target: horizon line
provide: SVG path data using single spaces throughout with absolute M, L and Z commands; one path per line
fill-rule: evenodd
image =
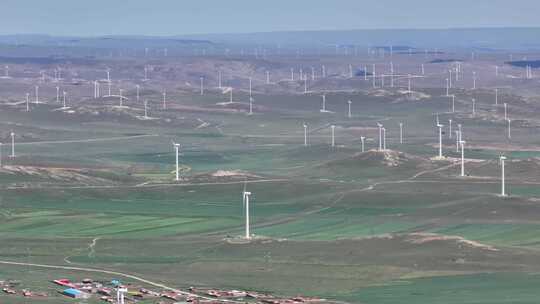
M 307 30 L 299 29 L 286 30 L 264 31 L 242 32 L 210 32 L 200 33 L 170 34 L 167 35 L 163 34 L 91 34 L 87 35 L 83 34 L 73 34 L 69 35 L 49 33 L 10 33 L 0 34 L 0 37 L 11 36 L 37 36 L 60 37 L 96 38 L 105 37 L 150 37 L 157 38 L 182 37 L 216 35 L 244 35 L 265 34 L 288 33 L 303 33 L 326 32 L 342 32 L 365 31 L 431 31 L 454 30 L 475 30 L 520 29 L 540 29 L 540 25 L 536 26 L 492 26 L 470 27 L 443 27 L 393 28 L 363 28 L 341 29 L 311 29 Z

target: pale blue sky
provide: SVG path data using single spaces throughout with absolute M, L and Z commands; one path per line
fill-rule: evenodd
M 296 30 L 403 28 L 491 27 L 540 27 L 540 0 L 367 0 L 174 0 L 0 0 L 0 34 L 31 33 L 90 36 L 115 34 L 170 35 L 200 33 L 225 33 Z

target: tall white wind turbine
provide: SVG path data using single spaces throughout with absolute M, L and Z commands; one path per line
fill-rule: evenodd
M 243 195 L 243 201 L 245 216 L 245 237 L 248 241 L 249 240 L 251 239 L 250 228 L 250 204 L 249 206 L 250 201 L 250 197 L 252 193 L 244 190 Z

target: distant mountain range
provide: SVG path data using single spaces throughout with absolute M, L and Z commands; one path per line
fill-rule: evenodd
M 62 37 L 43 35 L 8 35 L 0 36 L 0 44 L 48 46 L 62 46 L 108 48 L 149 47 L 153 48 L 183 46 L 206 47 L 217 44 L 224 45 L 267 45 L 288 47 L 351 46 L 368 47 L 366 46 L 378 47 L 399 46 L 399 50 L 409 48 L 418 50 L 428 48 L 471 48 L 486 51 L 505 49 L 506 50 L 533 50 L 540 49 L 540 28 L 457 28 L 455 29 L 417 29 L 347 30 L 325 31 L 298 31 L 236 34 L 214 34 L 184 35 L 164 37 L 138 36 L 67 37 Z

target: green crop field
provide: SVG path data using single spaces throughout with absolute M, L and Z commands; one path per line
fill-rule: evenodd
M 116 107 L 117 98 L 90 98 L 91 84 L 67 85 L 74 96 L 70 112 L 59 111 L 56 103 L 32 105 L 31 111 L 12 103 L 31 82 L 26 77 L 0 82 L 0 109 L 0 136 L 2 159 L 0 179 L 0 281 L 17 280 L 17 290 L 25 288 L 48 293 L 45 299 L 0 294 L 0 303 L 79 303 L 61 296 L 50 281 L 58 278 L 110 280 L 118 277 L 131 285 L 162 291 L 126 274 L 185 290 L 191 286 L 258 291 L 287 297 L 303 295 L 353 303 L 534 303 L 539 297 L 540 215 L 540 156 L 535 104 L 508 90 L 504 96 L 516 120 L 511 140 L 505 137 L 506 128 L 499 108 L 492 106 L 492 90 L 455 89 L 457 113 L 449 112 L 449 102 L 438 80 L 415 79 L 420 85 L 411 95 L 400 88 L 373 89 L 365 80 L 334 76 L 314 82 L 306 94 L 286 80 L 266 86 L 256 82 L 253 98 L 255 113 L 247 115 L 249 95 L 245 89 L 235 89 L 234 102 L 227 105 L 229 94 L 211 86 L 202 97 L 195 88 L 198 80 L 174 72 L 180 62 L 156 60 L 156 79 L 142 83 L 124 74 L 127 107 Z M 239 65 L 255 74 L 273 63 L 280 67 L 297 61 L 293 58 L 276 58 L 265 61 L 192 57 L 188 60 L 215 65 Z M 448 119 L 453 119 L 453 132 L 462 123 L 465 146 L 465 177 L 460 177 L 460 152 L 456 152 L 456 134 L 449 134 Z M 251 191 L 250 207 L 252 240 L 244 240 L 245 208 L 242 199 L 243 191 Z M 509 156 L 506 165 L 508 197 L 499 197 L 501 168 L 498 159 L 501 152 Z M 135 84 L 146 86 L 142 94 L 150 103 L 150 117 L 144 118 L 142 103 L 134 101 Z M 412 70 L 424 60 L 394 56 L 402 71 Z M 445 159 L 439 160 L 437 118 L 445 125 L 441 140 Z M 379 151 L 379 122 L 385 125 L 387 151 Z M 128 68 L 131 62 L 101 58 L 99 64 Z M 175 154 L 173 143 L 180 143 L 179 181 L 175 181 Z M 346 61 L 329 56 L 327 64 L 336 70 Z M 161 90 L 167 89 L 170 109 L 161 108 Z M 231 75 L 230 83 L 244 88 L 246 79 Z M 81 74 L 96 74 L 95 67 L 77 66 Z M 478 114 L 470 114 L 470 99 L 477 97 Z M 15 132 L 15 158 L 11 157 L 10 131 Z M 443 65 L 426 64 L 436 78 Z M 322 94 L 326 94 L 326 112 L 320 112 Z M 347 118 L 347 101 L 352 100 L 353 115 Z M 335 147 L 331 146 L 331 125 L 335 125 Z M 403 144 L 399 135 L 399 123 L 404 125 Z M 304 146 L 304 123 L 307 127 L 308 145 Z M 490 69 L 492 62 L 480 62 L 481 68 Z M 101 303 L 96 297 L 83 303 Z M 365 136 L 365 152 L 360 139 Z M 157 303 L 157 299 L 138 303 Z M 309 64 L 320 64 L 308 58 Z

